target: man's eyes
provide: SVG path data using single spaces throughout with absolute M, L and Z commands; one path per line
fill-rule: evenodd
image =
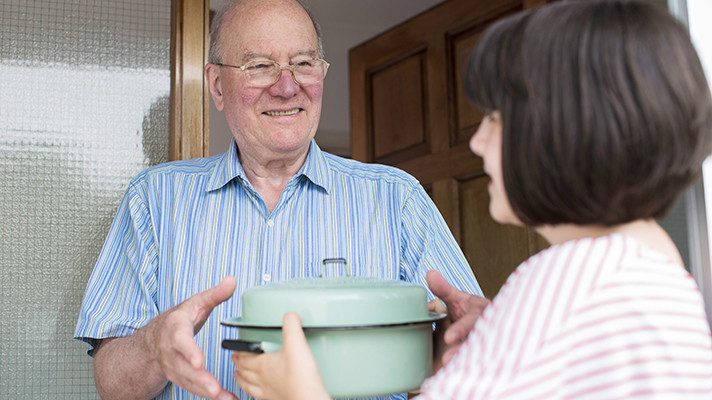
M 256 70 L 264 69 L 268 69 L 274 67 L 274 63 L 270 62 L 261 62 L 257 61 L 259 62 L 253 62 L 249 64 L 248 63 L 247 69 Z
M 275 63 L 271 61 L 254 61 L 247 64 L 246 69 L 256 70 L 263 69 L 267 69 L 275 67 Z M 297 67 L 313 67 L 316 61 L 312 59 L 307 59 L 305 60 L 296 60 L 290 64 Z

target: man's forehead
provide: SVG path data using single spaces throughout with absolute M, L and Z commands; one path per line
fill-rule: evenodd
M 224 26 L 221 30 L 219 40 L 225 56 L 231 55 L 243 61 L 259 58 L 272 59 L 286 55 L 291 59 L 302 56 L 318 58 L 319 52 L 319 39 L 313 23 L 302 6 L 289 0 L 268 0 L 264 1 L 243 1 L 230 11 L 226 19 Z M 291 3 L 291 5 L 285 7 L 283 3 Z M 282 3 L 278 8 L 275 3 Z
M 302 5 L 297 2 L 290 0 L 257 0 L 247 1 L 243 0 L 236 3 L 230 10 L 226 11 L 226 20 L 225 25 L 232 25 L 230 30 L 234 32 L 238 32 L 246 29 L 246 35 L 252 28 L 253 24 L 272 24 L 276 27 L 292 24 L 296 24 L 303 27 L 314 29 L 314 22 Z

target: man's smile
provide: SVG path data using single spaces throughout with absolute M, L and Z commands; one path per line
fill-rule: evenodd
M 303 110 L 300 108 L 295 108 L 295 109 L 284 111 L 266 111 L 263 113 L 272 116 L 287 116 L 296 114 Z

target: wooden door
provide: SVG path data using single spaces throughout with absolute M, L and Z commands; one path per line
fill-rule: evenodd
M 204 72 L 209 46 L 209 0 L 172 0 L 171 5 L 172 36 L 171 41 L 171 74 L 169 160 L 173 161 L 198 157 L 207 157 L 209 153 L 209 97 L 208 84 L 205 78 Z
M 394 165 L 414 175 L 424 186 L 440 210 L 467 258 L 486 296 L 492 298 L 514 268 L 529 256 L 547 246 L 543 239 L 528 229 L 499 225 L 489 217 L 487 185 L 489 179 L 483 172 L 481 159 L 469 152 L 468 141 L 477 128 L 484 113 L 468 103 L 462 89 L 462 71 L 472 48 L 484 29 L 498 19 L 516 12 L 546 2 L 542 0 L 449 0 L 349 51 L 350 73 L 352 156 L 356 160 Z

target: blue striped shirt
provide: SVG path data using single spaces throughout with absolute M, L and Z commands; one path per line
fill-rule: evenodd
M 88 284 L 74 336 L 91 344 L 90 355 L 98 339 L 130 335 L 154 317 L 196 294 L 216 285 L 228 274 L 237 277 L 237 290 L 232 298 L 214 309 L 196 339 L 204 354 L 206 368 L 217 377 L 225 388 L 246 399 L 234 380 L 231 353 L 219 346 L 223 338 L 234 338 L 237 332 L 219 325 L 220 320 L 239 315 L 242 292 L 252 286 L 299 277 L 318 276 L 322 260 L 329 258 L 346 258 L 353 275 L 404 280 L 424 285 L 427 270 L 436 269 L 455 287 L 478 295 L 482 294 L 466 260 L 432 201 L 415 178 L 396 168 L 344 159 L 324 152 L 313 141 L 303 167 L 288 183 L 272 214 L 247 179 L 238 158 L 234 141 L 228 152 L 217 156 L 167 163 L 145 170 L 130 182 Z M 196 397 L 169 383 L 159 399 L 187 399 Z M 325 276 L 344 275 L 342 269 L 330 267 L 325 270 Z M 390 397 L 404 399 L 404 394 Z

